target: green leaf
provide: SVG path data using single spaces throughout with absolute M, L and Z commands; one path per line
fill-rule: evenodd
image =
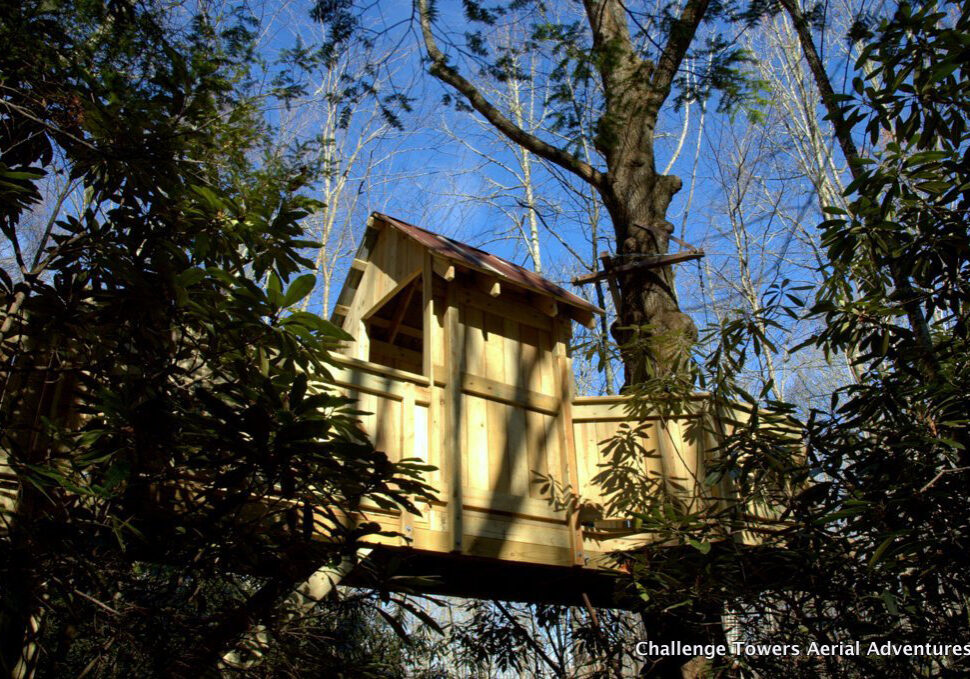
M 887 590 L 882 593 L 881 597 L 887 610 L 891 615 L 898 616 L 899 612 L 896 600 L 892 593 Z
M 207 274 L 206 271 L 197 267 L 193 267 L 183 271 L 178 277 L 178 284 L 187 288 L 192 286 L 205 278 Z
M 109 491 L 118 485 L 127 480 L 130 474 L 130 464 L 125 461 L 118 461 L 113 463 L 106 474 L 103 486 L 106 491 Z
M 291 388 L 289 396 L 289 401 L 290 409 L 299 406 L 302 402 L 306 393 L 308 385 L 308 377 L 306 373 L 300 373 L 295 379 Z
M 687 542 L 693 547 L 698 550 L 702 554 L 708 554 L 711 550 L 711 543 L 704 541 L 699 541 L 692 538 L 688 538 Z
M 410 636 L 402 624 L 389 613 L 379 606 L 378 605 L 375 609 L 388 624 L 393 628 L 395 632 L 402 640 L 407 641 L 409 640 Z
M 281 280 L 275 271 L 271 271 L 268 277 L 266 292 L 269 300 L 273 306 L 280 307 L 285 306 L 283 303 L 283 296 L 281 291 L 282 287 Z
M 295 279 L 288 287 L 284 295 L 280 306 L 288 307 L 303 299 L 311 292 L 315 284 L 316 278 L 314 274 L 304 274 Z
M 193 193 L 202 200 L 207 208 L 212 211 L 217 211 L 224 209 L 225 205 L 218 195 L 214 191 L 207 187 L 198 185 L 193 185 L 189 187 Z
M 409 602 L 399 599 L 395 599 L 396 603 L 404 608 L 413 615 L 417 617 L 426 625 L 440 635 L 444 636 L 444 631 L 440 626 L 436 620 L 418 607 L 413 605 Z
M 893 542 L 898 535 L 894 534 L 887 537 L 877 548 L 871 557 L 868 563 L 869 568 L 871 568 L 877 563 L 888 548 Z

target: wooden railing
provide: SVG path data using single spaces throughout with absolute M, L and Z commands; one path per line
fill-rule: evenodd
M 605 552 L 628 548 L 649 538 L 616 528 L 600 509 L 609 506 L 609 499 L 593 481 L 605 460 L 603 449 L 625 423 L 628 429 L 639 427 L 640 459 L 644 478 L 684 497 L 687 502 L 700 501 L 706 454 L 714 445 L 707 434 L 688 441 L 689 417 L 661 421 L 660 417 L 632 422 L 621 397 L 572 398 L 536 392 L 461 372 L 459 410 L 448 415 L 445 394 L 448 380 L 436 377 L 433 385 L 423 376 L 338 356 L 334 379 L 339 388 L 357 396 L 364 430 L 391 459 L 418 458 L 438 468 L 426 480 L 438 490 L 438 500 L 421 507 L 421 516 L 399 515 L 373 508 L 368 518 L 404 535 L 405 539 L 387 542 L 433 552 L 455 553 L 558 566 L 603 567 Z M 561 490 L 583 499 L 584 509 L 568 518 L 566 508 L 552 501 L 551 478 Z M 445 431 L 452 421 L 457 430 Z M 441 368 L 434 375 L 448 375 Z M 460 487 L 452 481 L 460 476 Z

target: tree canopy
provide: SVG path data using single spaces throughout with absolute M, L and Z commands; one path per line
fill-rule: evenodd
M 0 182 L 4 252 L 13 264 L 1 272 L 3 390 L 0 428 L 8 494 L 3 505 L 2 660 L 5 673 L 21 663 L 37 663 L 49 673 L 188 674 L 217 664 L 235 641 L 316 570 L 354 552 L 357 541 L 377 528 L 344 519 L 364 497 L 380 504 L 411 507 L 409 496 L 426 494 L 418 465 L 392 463 L 357 431 L 352 403 L 316 383 L 327 378 L 328 353 L 346 335 L 318 315 L 294 309 L 315 285 L 306 260 L 300 220 L 318 205 L 299 191 L 311 179 L 298 162 L 260 157 L 270 133 L 245 90 L 253 38 L 246 15 L 217 25 L 204 11 L 173 16 L 161 6 L 92 2 L 29 2 L 3 5 L 0 32 L 8 48 L 0 58 Z M 44 191 L 77 206 L 65 212 L 43 205 Z
M 804 317 L 823 321 L 804 345 L 852 357 L 856 380 L 833 391 L 828 407 L 802 411 L 795 404 L 749 394 L 732 381 L 743 350 L 771 351 L 770 342 L 742 318 L 725 328 L 719 348 L 711 357 L 729 379 L 713 383 L 723 397 L 762 408 L 760 416 L 724 441 L 725 464 L 719 473 L 737 475 L 754 496 L 765 478 L 781 475 L 791 484 L 780 500 L 782 524 L 755 551 L 730 547 L 716 535 L 750 525 L 725 517 L 699 531 L 703 517 L 652 512 L 641 517 L 649 527 L 697 548 L 689 565 L 658 552 L 636 557 L 636 588 L 652 597 L 647 608 L 671 606 L 686 599 L 724 603 L 736 617 L 734 632 L 741 641 L 798 644 L 801 655 L 745 657 L 741 665 L 766 674 L 801 676 L 957 676 L 966 672 L 962 649 L 968 644 L 965 547 L 970 528 L 965 495 L 968 402 L 966 309 L 970 243 L 967 238 L 966 93 L 966 51 L 954 48 L 966 37 L 967 6 L 955 3 L 901 3 L 890 17 L 856 29 L 866 36 L 851 94 L 828 99 L 829 114 L 846 144 L 854 179 L 846 190 L 847 208 L 829 207 L 830 219 L 821 224 L 828 281 L 807 304 L 791 290 L 778 289 L 762 310 L 768 319 Z M 843 643 L 859 641 L 862 654 L 808 657 L 812 643 Z M 802 446 L 771 435 L 778 425 L 803 431 Z M 887 643 L 922 645 L 918 654 L 889 649 Z
M 629 573 L 627 597 L 670 638 L 722 640 L 722 613 L 732 640 L 800 645 L 801 655 L 725 657 L 706 668 L 727 676 L 963 676 L 967 661 L 951 645 L 969 643 L 967 627 L 968 322 L 968 4 L 938 0 L 893 3 L 878 17 L 847 8 L 851 82 L 840 86 L 825 52 L 830 8 L 790 2 L 644 4 L 591 0 L 563 7 L 537 1 L 461 3 L 462 16 L 443 3 L 415 0 L 410 27 L 428 68 L 460 114 L 471 112 L 535 158 L 572 193 L 605 209 L 612 229 L 609 264 L 629 267 L 618 278 L 615 333 L 634 407 L 675 412 L 697 387 L 711 392 L 703 424 L 720 440 L 720 461 L 704 483 L 731 480 L 738 502 L 699 511 L 634 477 L 624 482 L 638 491 L 614 508 L 664 546 L 616 556 Z M 368 96 L 389 130 L 408 121 L 412 93 L 380 84 L 380 63 L 337 73 L 326 99 L 337 115 L 315 144 L 282 151 L 255 82 L 272 82 L 280 111 L 305 89 L 288 70 L 331 69 L 356 45 L 374 45 L 366 7 L 351 0 L 317 1 L 312 14 L 325 30 L 320 45 L 287 44 L 280 63 L 261 71 L 256 18 L 240 8 L 218 17 L 199 5 L 36 0 L 0 6 L 0 376 L 0 665 L 5 671 L 108 676 L 195 675 L 208 670 L 251 672 L 404 674 L 415 650 L 371 631 L 375 620 L 407 633 L 386 607 L 316 606 L 291 595 L 311 573 L 350 558 L 374 526 L 344 520 L 361 501 L 411 509 L 430 492 L 414 462 L 392 463 L 361 436 L 354 404 L 326 388 L 329 354 L 346 335 L 308 308 L 315 266 L 304 225 L 327 207 L 309 198 L 324 172 L 347 177 L 325 136 L 343 134 Z M 709 301 L 716 322 L 699 332 L 677 294 L 668 255 L 674 229 L 670 206 L 682 182 L 658 161 L 663 113 L 701 103 L 696 158 L 705 154 L 704 106 L 710 97 L 726 131 L 743 127 L 768 140 L 794 115 L 772 109 L 765 60 L 736 37 L 779 15 L 791 24 L 795 61 L 807 64 L 800 111 L 816 125 L 800 134 L 825 170 L 805 179 L 827 214 L 823 223 L 781 209 L 787 185 L 766 196 L 765 218 L 793 224 L 767 283 L 753 280 L 742 184 L 765 168 L 743 148 L 722 163 L 737 264 L 743 295 Z M 508 608 L 480 606 L 447 629 L 475 670 L 537 666 L 565 674 L 574 648 L 600 656 L 608 677 L 629 638 L 544 607 L 535 611 L 541 631 L 573 624 L 552 655 Z M 783 393 L 769 360 L 810 355 L 832 382 L 820 400 Z M 529 121 L 515 98 L 498 99 L 483 83 L 529 87 L 541 76 L 541 120 Z M 623 463 L 650 451 L 612 441 L 600 481 L 629 472 Z M 807 656 L 810 643 L 861 642 L 862 656 Z M 792 237 L 817 245 L 800 263 L 811 281 L 789 280 Z M 930 644 L 923 655 L 866 654 L 870 644 Z M 755 548 L 750 538 L 753 505 L 769 509 Z M 602 233 L 592 230 L 590 270 L 599 270 Z M 263 665 L 239 641 L 262 637 Z M 784 349 L 774 339 L 797 327 L 803 334 Z M 721 428 L 741 404 L 751 417 Z M 826 173 L 845 178 L 845 189 L 825 182 Z M 681 671 L 648 663 L 643 672 Z M 532 197 L 523 208 L 544 219 Z M 489 42 L 500 25 L 507 40 Z

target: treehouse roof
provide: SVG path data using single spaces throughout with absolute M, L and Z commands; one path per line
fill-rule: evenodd
M 373 212 L 368 223 L 368 228 L 356 257 L 357 262 L 366 261 L 381 229 L 389 227 L 399 232 L 429 251 L 434 256 L 450 263 L 497 279 L 502 282 L 535 294 L 550 298 L 579 312 L 571 315 L 589 326 L 594 314 L 606 314 L 603 310 L 535 273 L 511 262 L 479 249 L 378 212 Z M 351 276 L 345 281 L 337 305 L 349 305 L 354 296 L 359 277 Z M 342 320 L 338 310 L 334 320 Z

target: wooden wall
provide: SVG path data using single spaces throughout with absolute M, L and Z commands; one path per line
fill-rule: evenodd
M 559 408 L 553 353 L 553 322 L 510 294 L 502 295 L 498 301 L 465 287 L 458 287 L 454 296 L 458 306 L 458 349 L 448 339 L 449 351 L 445 354 L 445 332 L 436 333 L 435 372 L 444 387 L 450 370 L 461 376 L 458 410 L 462 427 L 462 445 L 467 461 L 462 470 L 462 485 L 474 493 L 488 492 L 540 499 L 538 487 L 530 482 L 530 470 L 557 471 L 561 465 L 559 440 L 555 433 Z M 436 314 L 443 326 L 444 313 Z M 445 300 L 437 299 L 436 307 Z
M 436 552 L 496 558 L 514 562 L 598 569 L 607 567 L 606 552 L 633 548 L 651 539 L 646 535 L 617 536 L 594 526 L 580 527 L 575 515 L 569 521 L 565 511 L 550 504 L 549 497 L 534 480 L 533 470 L 554 476 L 562 485 L 571 485 L 587 503 L 606 505 L 608 500 L 592 482 L 604 461 L 603 446 L 627 420 L 620 397 L 573 398 L 568 404 L 573 440 L 571 447 L 563 429 L 566 422 L 561 402 L 554 395 L 522 390 L 473 373 L 464 373 L 461 383 L 459 426 L 453 428 L 434 424 L 446 420 L 447 378 L 435 378 L 433 388 L 427 378 L 347 358 L 335 375 L 337 383 L 358 395 L 361 409 L 372 412 L 361 420 L 376 445 L 394 459 L 416 456 L 439 468 L 427 480 L 439 490 L 438 501 L 420 508 L 422 516 L 404 516 L 372 507 L 367 518 L 409 536 L 413 541 L 382 539 L 378 542 Z M 687 441 L 687 418 L 666 422 L 650 421 L 643 431 L 643 474 L 691 502 L 712 501 L 711 495 L 701 490 L 705 472 L 704 457 L 712 445 L 711 440 Z M 485 373 L 489 364 L 487 347 L 482 354 Z M 450 481 L 457 474 L 461 480 L 457 487 Z M 512 343 L 506 335 L 501 335 L 501 344 Z
M 422 516 L 402 517 L 372 509 L 375 518 L 393 529 L 405 528 L 416 548 L 547 564 L 572 565 L 576 560 L 576 530 L 568 526 L 564 512 L 551 508 L 533 471 L 561 478 L 575 455 L 565 456 L 568 430 L 561 402 L 572 386 L 562 384 L 562 361 L 566 360 L 564 339 L 571 321 L 551 317 L 537 310 L 529 295 L 507 288 L 496 298 L 483 291 L 475 274 L 465 271 L 448 282 L 435 273 L 431 254 L 425 252 L 419 267 L 414 256 L 402 257 L 390 276 L 387 253 L 407 249 L 394 230 L 384 229 L 372 250 L 373 266 L 368 264 L 344 327 L 361 326 L 365 312 L 388 297 L 416 275 L 426 276 L 425 352 L 429 355 L 421 375 L 369 364 L 361 360 L 348 360 L 336 380 L 359 399 L 360 409 L 372 413 L 362 418 L 362 424 L 377 446 L 394 459 L 418 456 L 440 469 L 428 480 L 439 489 L 439 501 L 423 509 Z M 363 358 L 365 343 L 358 341 L 351 356 Z
M 353 298 L 347 306 L 343 328 L 356 339 L 345 347 L 345 355 L 364 360 L 369 357 L 369 346 L 364 325 L 365 316 L 390 298 L 403 287 L 421 273 L 425 254 L 423 248 L 395 229 L 383 228 L 378 231 L 367 260 L 357 260 L 354 265 L 363 272 Z
M 668 493 L 678 497 L 685 505 L 697 509 L 712 498 L 705 488 L 705 455 L 712 447 L 707 437 L 702 436 L 697 440 L 690 440 L 688 418 L 673 419 L 662 422 L 658 417 L 638 422 L 631 420 L 624 410 L 622 397 L 588 397 L 575 400 L 573 404 L 573 427 L 575 431 L 580 494 L 591 506 L 608 508 L 613 497 L 593 481 L 613 455 L 623 455 L 623 464 L 637 469 L 644 482 L 636 488 L 637 492 Z M 648 534 L 628 535 L 633 532 L 597 527 L 609 523 L 609 511 L 604 511 L 600 516 L 604 521 L 588 526 L 584 533 L 588 553 L 595 559 L 603 559 L 608 552 L 633 548 L 653 539 Z M 616 450 L 615 438 L 619 433 L 625 443 L 623 452 Z
M 592 482 L 605 459 L 601 449 L 627 419 L 620 397 L 575 399 L 568 345 L 572 323 L 567 317 L 544 314 L 542 301 L 502 281 L 500 294 L 494 295 L 494 284 L 480 273 L 451 269 L 397 231 L 384 228 L 376 240 L 344 327 L 359 337 L 337 377 L 338 384 L 359 397 L 363 426 L 376 445 L 392 458 L 417 457 L 439 468 L 427 478 L 438 491 L 438 500 L 421 508 L 420 517 L 369 508 L 367 517 L 407 537 L 376 541 L 438 553 L 485 557 L 549 566 L 603 568 L 607 551 L 641 545 L 648 535 L 618 537 L 592 525 L 583 528 L 576 516 L 551 503 L 546 476 L 592 505 L 607 505 L 609 499 Z M 420 374 L 368 363 L 364 329 L 366 313 L 392 296 L 421 275 L 423 345 Z M 706 437 L 687 441 L 686 418 L 666 422 L 651 421 L 642 429 L 642 474 L 690 503 L 711 501 L 702 495 L 706 454 L 714 446 Z

